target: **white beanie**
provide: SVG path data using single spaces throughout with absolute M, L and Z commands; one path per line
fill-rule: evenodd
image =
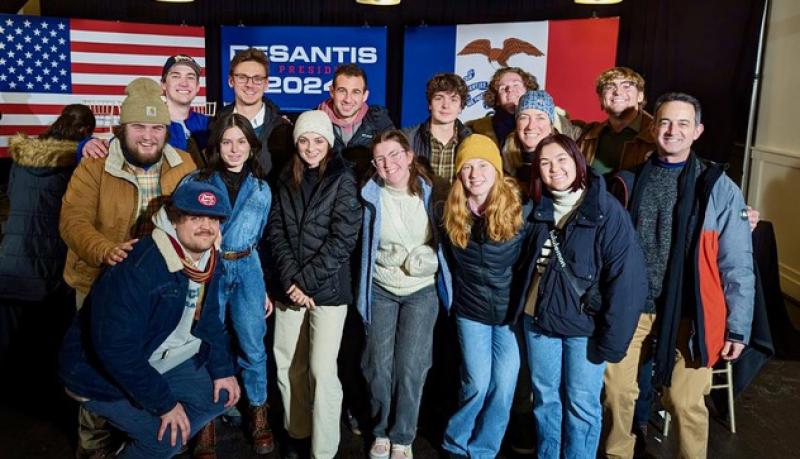
M 306 133 L 312 132 L 322 136 L 328 141 L 330 147 L 334 147 L 335 139 L 331 121 L 327 114 L 320 110 L 311 110 L 301 114 L 296 121 L 293 133 L 294 143 L 296 145 L 300 136 Z

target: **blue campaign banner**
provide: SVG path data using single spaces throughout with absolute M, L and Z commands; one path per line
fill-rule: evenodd
M 356 63 L 367 73 L 369 94 L 368 103 L 372 104 L 385 105 L 386 91 L 387 27 L 254 27 L 222 26 L 221 31 L 221 70 L 222 98 L 226 105 L 234 101 L 234 94 L 229 82 L 229 64 L 236 52 L 251 46 L 264 50 L 270 61 L 269 84 L 265 94 L 285 112 L 305 111 L 315 107 L 329 96 L 329 90 L 335 69 L 341 64 Z
M 429 115 L 428 106 L 425 92 L 427 82 L 433 75 L 443 72 L 453 72 L 455 68 L 455 46 L 456 26 L 424 26 L 406 28 L 404 44 L 403 85 L 401 124 L 404 128 L 425 121 Z

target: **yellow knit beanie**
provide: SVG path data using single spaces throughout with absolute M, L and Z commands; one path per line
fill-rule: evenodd
M 503 177 L 502 161 L 499 149 L 493 140 L 485 135 L 477 134 L 471 134 L 462 141 L 458 147 L 455 164 L 456 173 L 458 173 L 466 162 L 473 159 L 482 159 L 492 164 L 495 168 L 499 177 Z
M 149 124 L 160 124 L 169 125 L 171 122 L 170 115 L 166 104 L 161 97 L 162 90 L 159 84 L 151 78 L 141 77 L 134 80 L 126 87 L 125 92 L 127 96 L 121 104 L 120 115 L 120 124 L 138 123 Z

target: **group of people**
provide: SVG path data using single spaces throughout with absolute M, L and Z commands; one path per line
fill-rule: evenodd
M 453 323 L 455 339 L 444 344 L 447 359 L 461 359 L 459 400 L 444 429 L 442 449 L 453 457 L 494 458 L 511 423 L 513 445 L 543 458 L 608 456 L 630 458 L 645 419 L 634 417 L 636 403 L 650 403 L 653 386 L 661 389 L 663 403 L 676 421 L 681 457 L 706 457 L 709 416 L 702 397 L 710 391 L 711 369 L 720 359 L 736 360 L 749 339 L 754 293 L 750 224 L 758 218 L 720 166 L 699 158 L 691 147 L 703 131 L 701 104 L 687 93 L 668 93 L 656 100 L 653 116 L 644 111 L 644 79 L 633 70 L 617 66 L 598 76 L 596 91 L 608 120 L 586 124 L 571 119 L 523 68 L 502 67 L 491 80 L 484 99 L 494 110 L 484 118 L 463 124 L 458 118 L 467 101 L 467 86 L 457 74 L 433 75 L 425 88 L 431 116 L 419 125 L 396 130 L 385 108 L 368 104 L 367 76 L 357 65 L 344 64 L 335 71 L 329 98 L 291 123 L 265 95 L 269 66 L 265 53 L 251 47 L 234 55 L 228 80 L 236 99 L 212 120 L 189 109 L 198 89 L 200 67 L 190 56 L 174 55 L 164 64 L 161 83 L 141 77 L 127 86 L 118 128 L 110 141 L 92 138 L 94 119 L 86 106 L 69 105 L 51 128 L 36 140 L 20 135 L 12 141 L 11 213 L 0 253 L 0 269 L 10 247 L 30 246 L 67 257 L 38 274 L 43 286 L 62 276 L 75 291 L 78 313 L 61 347 L 59 375 L 69 395 L 80 403 L 78 457 L 172 457 L 195 435 L 194 457 L 215 458 L 214 418 L 245 405 L 248 436 L 258 454 L 272 453 L 276 445 L 268 422 L 267 355 L 273 355 L 290 457 L 333 458 L 338 450 L 341 420 L 356 411 L 336 364 L 342 342 L 349 340 L 348 310 L 360 317 L 357 357 L 366 388 L 355 388 L 356 398 L 368 399 L 367 419 L 353 419 L 353 428 L 370 429 L 370 459 L 411 459 L 426 376 L 433 364 L 436 321 Z M 38 213 L 58 222 L 43 245 L 27 229 L 36 216 L 16 204 L 15 187 L 41 179 L 34 168 L 58 168 L 57 198 Z M 273 349 L 266 348 L 267 319 L 274 311 Z M 124 443 L 115 442 L 114 430 L 125 434 Z M 0 279 L 20 274 L 0 270 Z

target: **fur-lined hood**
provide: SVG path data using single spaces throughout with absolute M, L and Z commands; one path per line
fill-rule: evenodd
M 79 142 L 67 140 L 45 139 L 31 138 L 24 134 L 18 134 L 10 139 L 9 146 L 9 153 L 13 161 L 20 166 L 46 168 L 65 167 L 74 165 L 76 161 L 76 149 Z

